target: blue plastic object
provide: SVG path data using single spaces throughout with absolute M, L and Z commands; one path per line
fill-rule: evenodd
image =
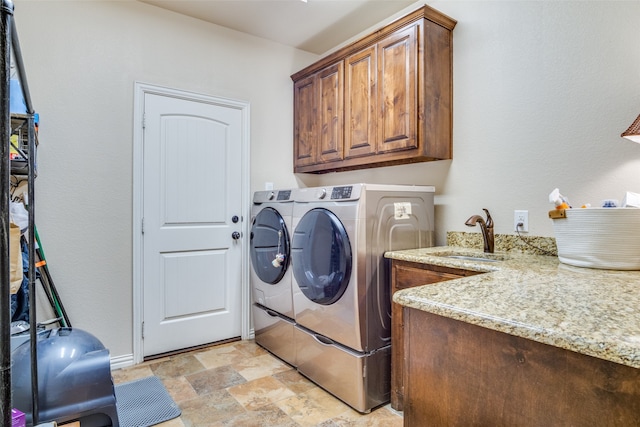
M 63 423 L 69 421 L 80 420 L 83 427 L 113 426 L 119 427 L 115 394 L 110 368 L 109 352 L 97 338 L 85 331 L 75 328 L 48 329 L 38 335 L 37 353 L 39 398 L 38 402 L 39 410 L 38 421 Z M 13 406 L 25 413 L 27 424 L 31 425 L 33 420 L 32 413 L 30 354 L 30 339 L 12 351 L 12 378 Z
M 19 80 L 15 79 L 10 79 L 10 113 L 26 114 L 27 110 L 21 86 Z

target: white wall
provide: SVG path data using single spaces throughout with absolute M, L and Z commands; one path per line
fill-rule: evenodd
M 548 218 L 548 195 L 556 186 L 577 207 L 586 202 L 596 206 L 604 198 L 621 199 L 626 191 L 640 192 L 640 145 L 619 137 L 640 112 L 640 2 L 577 1 L 436 1 L 427 3 L 458 21 L 454 34 L 454 160 L 316 176 L 299 176 L 302 183 L 308 186 L 357 182 L 432 184 L 436 186 L 436 238 L 439 245 L 446 244 L 446 231 L 475 231 L 463 225 L 471 214 L 482 214 L 481 208 L 488 208 L 494 217 L 496 233 L 512 234 L 514 209 L 529 210 L 529 236 L 553 236 L 552 222 Z M 406 9 L 413 10 L 424 1 Z
M 249 101 L 251 111 L 251 149 L 255 175 L 270 172 L 261 160 L 270 158 L 270 167 L 281 172 L 277 185 L 296 185 L 292 170 L 292 84 L 289 76 L 317 56 L 133 1 L 16 1 L 15 8 L 17 26 L 34 107 L 40 115 L 39 175 L 36 181 L 36 220 L 51 272 L 73 326 L 87 330 L 97 336 L 115 357 L 132 354 L 132 159 L 134 82 L 139 81 L 217 96 Z M 38 306 L 49 304 L 43 299 Z
M 133 85 L 135 80 L 213 95 L 248 100 L 251 104 L 252 190 L 262 189 L 265 182 L 273 182 L 277 188 L 358 182 L 432 184 L 437 187 L 436 210 L 437 244 L 444 244 L 446 230 L 471 230 L 462 225 L 468 216 L 488 207 L 496 223 L 496 233 L 511 233 L 514 209 L 529 209 L 530 235 L 553 236 L 547 196 L 557 186 L 576 205 L 612 197 L 620 199 L 626 190 L 640 192 L 640 146 L 618 137 L 640 112 L 639 2 L 440 1 L 429 4 L 459 21 L 454 33 L 454 160 L 321 175 L 292 174 L 292 86 L 289 75 L 316 60 L 315 56 L 135 2 L 69 1 L 17 1 L 16 18 L 34 104 L 42 118 L 37 187 L 37 223 L 55 281 L 74 325 L 96 334 L 116 357 L 132 353 L 132 285 L 131 248 Z

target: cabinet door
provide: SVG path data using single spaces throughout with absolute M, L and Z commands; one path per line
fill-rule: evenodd
M 462 277 L 478 274 L 477 272 L 403 261 L 392 260 L 391 277 L 391 291 L 392 295 L 399 290 L 456 279 Z M 390 399 L 392 408 L 399 411 L 404 410 L 404 362 L 405 358 L 404 351 L 404 318 L 402 306 L 392 302 L 392 319 L 391 394 Z
M 319 112 L 318 119 L 320 120 L 319 127 L 320 132 L 319 137 L 319 163 L 334 161 L 343 159 L 343 152 L 344 112 L 343 108 L 344 80 L 344 69 L 343 62 L 339 62 L 320 71 L 317 78 L 320 96 L 319 103 Z
M 345 158 L 349 158 L 376 154 L 376 128 L 377 96 L 376 92 L 377 80 L 377 50 L 375 45 L 350 56 L 346 59 L 345 96 Z
M 317 142 L 316 126 L 317 102 L 318 98 L 317 91 L 316 76 L 313 75 L 295 82 L 294 87 L 294 167 L 315 164 L 318 158 L 317 153 L 318 149 Z
M 378 124 L 379 145 L 378 152 L 384 152 L 417 148 L 417 75 L 419 68 L 417 61 L 418 37 L 419 24 L 415 24 L 393 34 L 378 44 L 379 69 L 378 82 L 378 91 L 380 114 Z

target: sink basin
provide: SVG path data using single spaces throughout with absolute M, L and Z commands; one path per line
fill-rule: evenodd
M 479 257 L 472 256 L 458 255 L 448 255 L 443 257 L 450 258 L 464 260 L 472 261 L 487 262 L 497 262 L 501 260 L 497 259 L 494 259 Z
M 452 250 L 438 251 L 431 254 L 434 256 L 446 258 L 462 260 L 463 261 L 486 262 L 494 262 L 503 261 L 508 258 L 503 254 L 495 253 L 486 253 L 470 250 L 463 250 Z

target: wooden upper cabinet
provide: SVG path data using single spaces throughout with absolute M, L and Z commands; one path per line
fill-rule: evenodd
M 377 112 L 377 50 L 375 45 L 349 56 L 346 60 L 346 84 L 347 92 L 345 96 L 345 158 L 350 158 L 374 154 L 377 150 L 376 138 Z
M 344 81 L 343 62 L 331 65 L 309 76 L 295 82 L 294 87 L 294 137 L 296 141 L 294 148 L 294 164 L 299 167 L 340 160 L 343 158 L 344 113 L 343 108 Z
M 337 51 L 291 76 L 294 83 L 294 173 L 305 172 L 319 173 L 434 160 L 451 159 L 452 153 L 452 31 L 456 24 L 454 20 L 425 5 L 408 15 Z
M 294 83 L 294 104 L 298 107 L 294 109 L 294 138 L 296 142 L 294 146 L 294 164 L 298 167 L 312 165 L 318 162 L 316 137 L 317 133 L 316 128 L 316 118 L 317 113 L 316 106 L 317 94 L 316 76 L 311 76 Z
M 332 66 L 326 68 L 318 73 L 319 95 L 320 110 L 318 115 L 319 121 L 319 162 L 324 163 L 343 159 L 344 123 L 343 98 L 344 90 L 343 86 L 344 80 L 343 63 L 341 62 Z
M 418 70 L 417 57 L 417 44 L 419 24 L 414 24 L 389 36 L 386 40 L 378 44 L 379 58 L 378 96 L 380 103 L 378 130 L 379 152 L 391 151 L 417 148 L 417 121 L 418 117 L 417 92 L 417 74 Z

